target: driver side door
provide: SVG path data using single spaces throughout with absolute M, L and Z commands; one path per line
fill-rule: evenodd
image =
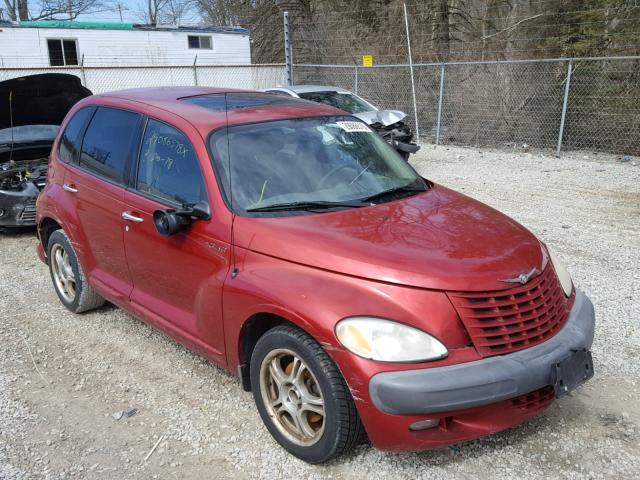
M 149 118 L 146 123 L 137 165 L 133 171 L 132 188 L 124 194 L 125 210 L 121 213 L 125 224 L 125 250 L 133 285 L 130 299 L 131 305 L 143 318 L 164 330 L 192 348 L 220 363 L 224 363 L 224 343 L 222 327 L 222 286 L 229 268 L 230 250 L 222 238 L 216 238 L 216 229 L 211 228 L 211 222 L 216 222 L 214 214 L 210 220 L 194 220 L 188 228 L 170 236 L 161 236 L 155 228 L 153 212 L 160 209 L 179 208 L 185 204 L 193 204 L 200 201 L 209 202 L 209 197 L 198 156 L 189 138 L 174 126 Z M 220 248 L 210 248 L 213 244 Z M 210 164 L 207 158 L 205 165 Z

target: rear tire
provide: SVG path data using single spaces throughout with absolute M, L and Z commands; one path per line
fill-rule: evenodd
M 317 342 L 305 332 L 290 326 L 279 326 L 270 330 L 259 339 L 251 357 L 250 375 L 253 394 L 259 412 L 266 427 L 277 442 L 293 455 L 309 463 L 319 464 L 350 450 L 358 444 L 363 436 L 364 430 L 348 387 L 337 367 Z
M 72 312 L 79 313 L 95 309 L 103 305 L 105 301 L 88 283 L 84 272 L 69 239 L 62 229 L 55 231 L 50 235 L 47 246 L 47 255 L 50 272 L 55 291 L 63 305 Z

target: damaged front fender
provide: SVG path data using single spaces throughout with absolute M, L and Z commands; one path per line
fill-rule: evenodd
M 407 160 L 410 154 L 416 153 L 421 147 L 413 142 L 414 135 L 409 126 L 403 121 L 408 115 L 402 111 L 390 110 L 377 110 L 373 111 L 361 112 L 353 115 L 362 120 L 366 123 L 388 143 L 399 152 L 402 157 Z

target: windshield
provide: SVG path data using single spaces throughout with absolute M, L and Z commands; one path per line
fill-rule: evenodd
M 395 189 L 404 188 L 422 191 L 426 188 L 421 178 L 398 154 L 364 123 L 352 117 L 334 116 L 282 120 L 233 126 L 219 130 L 210 137 L 210 145 L 217 173 L 227 201 L 236 213 L 244 215 L 253 210 L 284 204 L 316 202 L 331 202 L 348 209 L 358 202 L 359 206 L 368 205 L 367 199 Z M 231 166 L 231 183 L 229 179 L 229 166 Z M 376 199 L 377 204 L 383 199 Z
M 315 102 L 329 105 L 353 114 L 377 110 L 374 106 L 370 104 L 363 99 L 353 94 L 328 91 L 326 92 L 312 92 L 298 94 L 301 98 Z
M 12 142 L 12 137 L 15 144 L 41 142 L 46 141 L 53 142 L 56 136 L 58 129 L 58 125 L 24 125 L 0 130 L 0 145 L 10 145 Z

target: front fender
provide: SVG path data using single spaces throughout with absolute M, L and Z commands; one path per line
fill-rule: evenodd
M 478 359 L 474 349 L 469 346 L 469 339 L 445 293 L 368 280 L 301 265 L 236 247 L 238 273 L 235 278 L 227 280 L 223 291 L 224 327 L 229 369 L 233 371 L 240 365 L 239 347 L 240 337 L 246 321 L 258 313 L 268 313 L 280 316 L 307 332 L 320 344 L 340 369 L 356 401 L 369 403 L 367 387 L 370 378 L 379 372 L 459 363 Z M 391 319 L 415 326 L 433 335 L 445 344 L 449 350 L 449 358 L 427 363 L 381 363 L 361 358 L 344 349 L 335 336 L 334 329 L 337 322 L 345 317 L 365 315 Z

